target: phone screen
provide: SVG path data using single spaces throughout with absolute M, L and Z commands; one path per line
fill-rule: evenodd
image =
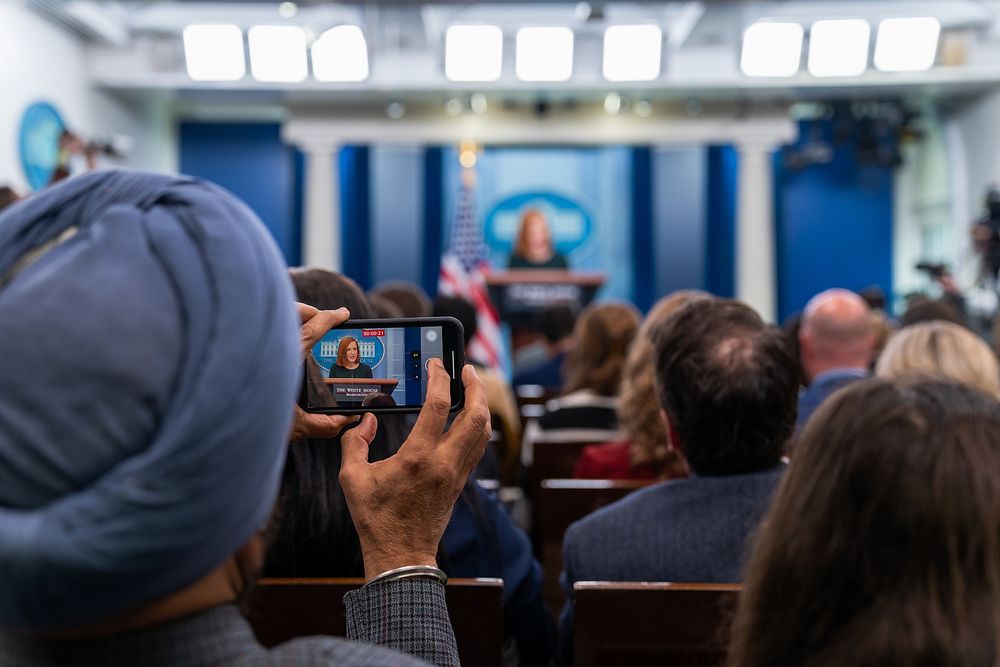
M 405 325 L 357 321 L 331 330 L 314 346 L 306 367 L 305 408 L 316 411 L 364 411 L 384 409 L 419 410 L 426 398 L 428 373 L 427 364 L 433 358 L 441 359 L 455 385 L 456 371 L 462 362 L 456 343 L 461 337 L 452 321 L 432 322 L 426 320 Z

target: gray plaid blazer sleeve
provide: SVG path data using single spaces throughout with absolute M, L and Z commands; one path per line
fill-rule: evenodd
M 445 600 L 445 587 L 441 582 L 427 578 L 408 578 L 386 582 L 377 582 L 347 593 L 344 598 L 346 610 L 347 634 L 349 639 L 394 649 L 442 667 L 456 667 L 460 665 L 456 643 Z

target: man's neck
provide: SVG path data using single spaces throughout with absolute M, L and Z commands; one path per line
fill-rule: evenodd
M 135 610 L 129 611 L 98 623 L 80 626 L 68 630 L 38 633 L 37 638 L 45 640 L 73 640 L 109 637 L 159 625 L 235 601 L 243 583 L 238 584 L 238 590 L 234 580 L 235 570 L 231 559 L 199 581 L 185 589 L 158 601 Z
M 263 563 L 263 540 L 259 535 L 255 535 L 233 555 L 200 580 L 184 589 L 169 596 L 140 608 L 126 612 L 101 622 L 50 633 L 37 633 L 38 639 L 65 640 L 108 637 L 162 624 L 236 601 L 239 595 L 247 588 Z

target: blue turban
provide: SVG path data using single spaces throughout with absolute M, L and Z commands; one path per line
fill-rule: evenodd
M 195 582 L 221 564 L 266 523 L 276 496 L 299 375 L 298 332 L 292 292 L 282 259 L 262 224 L 244 204 L 216 186 L 189 178 L 119 171 L 83 175 L 17 204 L 0 215 L 0 628 L 18 630 L 57 629 L 101 620 L 165 597 Z

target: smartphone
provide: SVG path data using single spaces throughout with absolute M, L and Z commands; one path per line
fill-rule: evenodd
M 461 374 L 464 363 L 464 332 L 460 321 L 450 317 L 370 320 L 350 320 L 331 330 L 314 345 L 306 360 L 303 387 L 298 404 L 308 412 L 335 414 L 358 414 L 366 412 L 419 412 L 426 398 L 429 360 L 439 358 L 450 376 L 451 411 L 460 410 L 465 400 Z

